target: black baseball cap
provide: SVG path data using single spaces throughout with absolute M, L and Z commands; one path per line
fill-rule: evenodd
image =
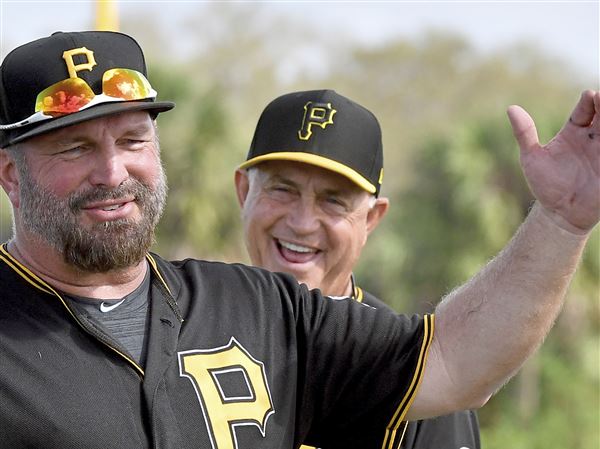
M 122 33 L 106 31 L 84 31 L 80 32 L 57 32 L 48 37 L 29 42 L 11 51 L 4 59 L 0 68 L 0 148 L 7 146 L 44 133 L 92 119 L 127 111 L 148 110 L 154 115 L 171 109 L 175 106 L 172 102 L 155 102 L 156 93 L 146 79 L 147 73 L 144 55 L 138 43 L 131 37 Z M 37 95 L 50 87 L 66 80 L 89 86 L 91 97 L 98 96 L 97 101 L 80 110 L 62 115 L 58 113 L 34 116 L 36 107 L 46 101 L 53 102 L 53 96 L 39 99 Z M 116 73 L 142 74 L 141 81 L 134 84 L 116 85 L 137 93 L 137 97 L 123 95 L 124 99 L 100 96 L 103 92 L 103 74 Z M 77 103 L 79 97 L 56 88 L 55 97 L 63 95 L 64 106 L 73 107 L 73 102 Z M 139 94 L 150 90 L 152 94 Z M 137 89 L 143 84 L 146 89 Z M 118 71 L 110 69 L 126 69 Z
M 306 163 L 330 170 L 346 177 L 368 192 L 379 195 L 383 176 L 383 154 L 381 128 L 374 114 L 364 107 L 332 90 L 312 90 L 291 93 L 280 96 L 268 104 L 260 116 L 246 160 L 239 168 L 248 168 L 263 161 L 276 160 L 286 160 Z

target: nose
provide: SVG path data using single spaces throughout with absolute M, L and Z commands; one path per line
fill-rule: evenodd
M 316 231 L 319 227 L 319 217 L 317 208 L 315 203 L 314 198 L 310 198 L 302 197 L 300 200 L 295 202 L 294 207 L 291 207 L 286 220 L 287 224 L 293 232 L 299 235 L 306 235 Z
M 98 148 L 93 159 L 93 166 L 89 177 L 89 181 L 92 185 L 107 188 L 114 188 L 119 186 L 130 176 L 127 167 L 127 155 L 113 145 L 105 144 Z

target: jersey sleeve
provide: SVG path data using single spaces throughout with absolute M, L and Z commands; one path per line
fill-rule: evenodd
M 409 422 L 401 447 L 404 449 L 414 449 L 425 448 L 429 449 L 462 448 L 481 449 L 478 419 L 475 411 L 469 410 L 466 410 L 425 420 Z
M 460 448 L 481 449 L 478 419 L 475 410 L 465 410 L 429 419 L 409 422 L 404 432 L 401 449 L 435 449 Z M 361 302 L 376 308 L 392 309 L 386 304 L 368 292 L 359 289 Z
M 327 448 L 354 448 L 375 447 L 389 449 L 398 447 L 404 427 L 402 422 L 415 396 L 422 377 L 425 363 L 434 332 L 434 316 L 430 315 L 407 317 L 383 308 L 377 309 L 347 298 L 331 298 L 322 296 L 318 290 L 309 292 L 304 287 L 298 313 L 299 356 L 305 363 L 299 363 L 300 395 L 300 418 L 308 430 L 303 441 L 313 446 Z

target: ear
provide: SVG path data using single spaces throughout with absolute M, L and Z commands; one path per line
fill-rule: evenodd
M 249 191 L 249 181 L 247 171 L 242 169 L 237 169 L 234 176 L 234 180 L 238 202 L 241 208 L 243 208 L 245 202 Z
M 19 180 L 18 173 L 15 162 L 5 149 L 0 149 L 0 184 L 6 193 L 14 209 L 19 208 Z
M 385 215 L 389 208 L 389 198 L 381 197 L 376 199 L 374 206 L 368 211 L 367 220 L 367 233 L 370 234 L 378 225 L 380 221 Z

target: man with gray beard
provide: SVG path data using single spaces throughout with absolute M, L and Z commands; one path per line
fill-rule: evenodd
M 545 146 L 539 145 L 532 118 L 516 105 L 507 112 L 521 149 L 525 175 L 538 201 L 512 241 L 478 275 L 443 299 L 433 315 L 407 317 L 339 298 L 327 298 L 288 276 L 250 267 L 195 260 L 167 261 L 148 251 L 167 195 L 154 121 L 158 113 L 172 109 L 173 103 L 160 101 L 146 77 L 145 57 L 135 39 L 120 33 L 92 31 L 54 34 L 18 47 L 5 57 L 0 68 L 0 183 L 13 207 L 14 231 L 11 239 L 0 246 L 0 449 L 278 449 L 299 447 L 303 441 L 327 449 L 397 448 L 403 422 L 479 407 L 512 376 L 540 344 L 558 314 L 567 288 L 589 235 L 600 216 L 598 193 L 600 154 L 600 92 L 585 91 L 562 130 Z M 304 104 L 311 112 L 297 131 L 301 139 L 336 123 L 336 104 Z M 275 173 L 250 195 L 281 198 L 290 181 Z M 380 173 L 360 170 L 348 174 L 373 194 L 379 191 Z M 363 136 L 359 127 L 351 126 L 344 136 L 350 160 Z M 346 225 L 360 227 L 369 201 L 363 197 Z M 267 245 L 275 245 L 284 237 L 274 235 Z M 256 153 L 256 163 L 267 157 Z
M 65 199 L 61 199 L 40 185 L 31 177 L 25 158 L 25 144 L 16 144 L 6 149 L 14 159 L 22 187 L 21 196 L 23 226 L 32 232 L 41 236 L 56 250 L 62 253 L 65 261 L 84 271 L 95 272 L 102 272 L 115 268 L 124 268 L 142 259 L 153 242 L 154 231 L 165 205 L 167 192 L 165 175 L 161 165 L 159 183 L 155 189 L 135 179 L 128 179 L 116 188 L 110 190 L 103 187 L 91 187 L 85 191 L 75 192 Z M 134 196 L 144 213 L 139 224 L 128 217 L 94 224 L 90 229 L 82 228 L 77 224 L 76 216 L 88 202 L 114 200 L 125 196 Z

